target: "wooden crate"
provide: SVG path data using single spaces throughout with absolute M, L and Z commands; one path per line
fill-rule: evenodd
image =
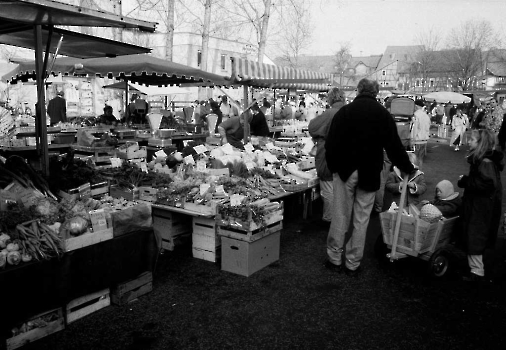
M 156 235 L 161 238 L 161 247 L 166 250 L 173 251 L 177 241 L 185 238 L 181 236 L 190 236 L 192 231 L 192 223 L 191 216 L 170 211 L 158 208 L 152 208 L 153 225 L 153 229 Z
M 152 280 L 153 282 L 152 272 L 146 271 L 138 276 L 134 279 L 124 282 L 118 285 L 111 290 L 111 302 L 116 305 L 124 305 L 143 295 L 144 295 L 152 291 Z
M 221 242 L 220 237 L 217 233 L 217 227 L 216 220 L 212 218 L 193 217 L 192 245 L 193 257 L 209 261 L 216 262 Z
M 275 232 L 282 229 L 282 222 L 284 209 L 282 208 L 264 216 L 261 223 L 256 223 L 251 219 L 246 222 L 243 222 L 241 227 L 230 225 L 230 221 L 237 220 L 233 218 L 223 219 L 220 214 L 217 214 L 215 218 L 218 226 L 218 235 L 249 241 L 253 241 L 271 233 Z M 228 226 L 223 224 L 228 221 Z
M 120 188 L 119 187 L 114 185 L 109 187 L 110 196 L 114 198 L 123 198 L 127 200 L 132 201 L 139 199 L 139 189 L 137 188 L 132 189 L 132 190 L 128 189 Z
M 102 183 L 92 184 L 91 186 L 90 193 L 92 197 L 97 196 L 102 196 L 109 193 L 109 183 L 107 182 L 100 182 Z
M 25 322 L 32 322 L 38 319 L 48 317 L 52 314 L 57 314 L 57 318 L 51 321 L 47 322 L 46 326 L 42 327 L 35 328 L 26 332 L 17 335 L 10 338 L 6 339 L 6 346 L 7 350 L 11 350 L 16 349 L 30 343 L 54 333 L 64 329 L 65 327 L 63 312 L 64 311 L 60 308 L 56 309 L 53 309 L 30 318 L 30 319 Z
M 401 221 L 396 251 L 407 255 L 414 256 L 428 252 L 432 252 L 448 243 L 449 243 L 453 229 L 457 221 L 458 217 L 447 219 L 443 219 L 439 221 L 432 223 L 427 222 L 417 217 L 411 216 L 403 215 Z M 380 214 L 381 225 L 383 238 L 384 243 L 391 247 L 393 243 L 395 225 L 397 217 L 397 213 L 387 211 Z
M 110 292 L 109 288 L 103 290 L 80 297 L 73 300 L 67 304 L 66 309 L 66 315 L 67 325 L 90 314 L 97 311 L 110 305 Z
M 117 157 L 123 159 L 131 160 L 132 159 L 139 159 L 143 158 L 143 159 L 147 157 L 147 150 L 146 146 L 144 146 L 139 148 L 139 149 L 134 151 L 128 150 L 125 152 L 121 151 L 117 151 L 116 154 Z
M 113 238 L 113 227 L 99 231 L 93 232 L 89 231 L 79 236 L 67 238 L 64 242 L 64 251 L 67 252 L 82 248 L 88 246 L 109 240 Z
M 140 186 L 139 188 L 138 186 L 139 196 L 139 200 L 141 200 L 151 202 L 156 202 L 158 189 L 146 186 Z

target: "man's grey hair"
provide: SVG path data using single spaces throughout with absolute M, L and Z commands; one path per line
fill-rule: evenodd
M 364 78 L 359 81 L 359 82 L 357 86 L 357 90 L 358 94 L 361 94 L 366 93 L 375 96 L 379 93 L 379 85 L 377 81 Z
M 346 98 L 344 92 L 338 88 L 336 87 L 334 87 L 330 89 L 327 96 L 327 101 L 330 106 L 331 106 L 335 103 L 340 101 L 345 102 Z

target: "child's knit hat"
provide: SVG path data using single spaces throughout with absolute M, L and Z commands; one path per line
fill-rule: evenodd
M 459 194 L 458 192 L 454 192 L 454 189 L 453 185 L 450 181 L 446 180 L 442 180 L 436 185 L 436 189 L 439 189 L 441 192 L 441 196 L 440 198 L 444 200 L 451 200 L 456 198 Z

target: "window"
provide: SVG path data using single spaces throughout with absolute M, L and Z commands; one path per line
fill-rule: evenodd
M 430 79 L 430 84 L 429 85 L 430 87 L 434 87 L 434 79 Z
M 201 50 L 198 50 L 197 57 L 197 65 L 200 66 L 201 66 L 202 60 L 202 54 Z
M 221 69 L 224 70 L 226 69 L 226 56 L 227 55 L 223 54 L 221 56 Z
M 382 70 L 382 76 L 386 76 L 386 70 Z
M 418 87 L 420 87 L 420 80 L 417 79 L 415 82 L 415 86 Z

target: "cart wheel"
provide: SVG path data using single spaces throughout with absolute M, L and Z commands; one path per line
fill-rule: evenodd
M 440 249 L 433 253 L 430 258 L 429 263 L 429 274 L 434 277 L 441 278 L 447 273 L 450 266 L 450 260 L 448 254 L 444 250 Z
M 374 249 L 375 255 L 379 262 L 382 263 L 387 263 L 389 262 L 389 258 L 387 256 L 388 253 L 390 253 L 390 248 L 389 250 L 387 246 L 383 241 L 383 236 L 380 234 L 377 239 L 375 243 Z

